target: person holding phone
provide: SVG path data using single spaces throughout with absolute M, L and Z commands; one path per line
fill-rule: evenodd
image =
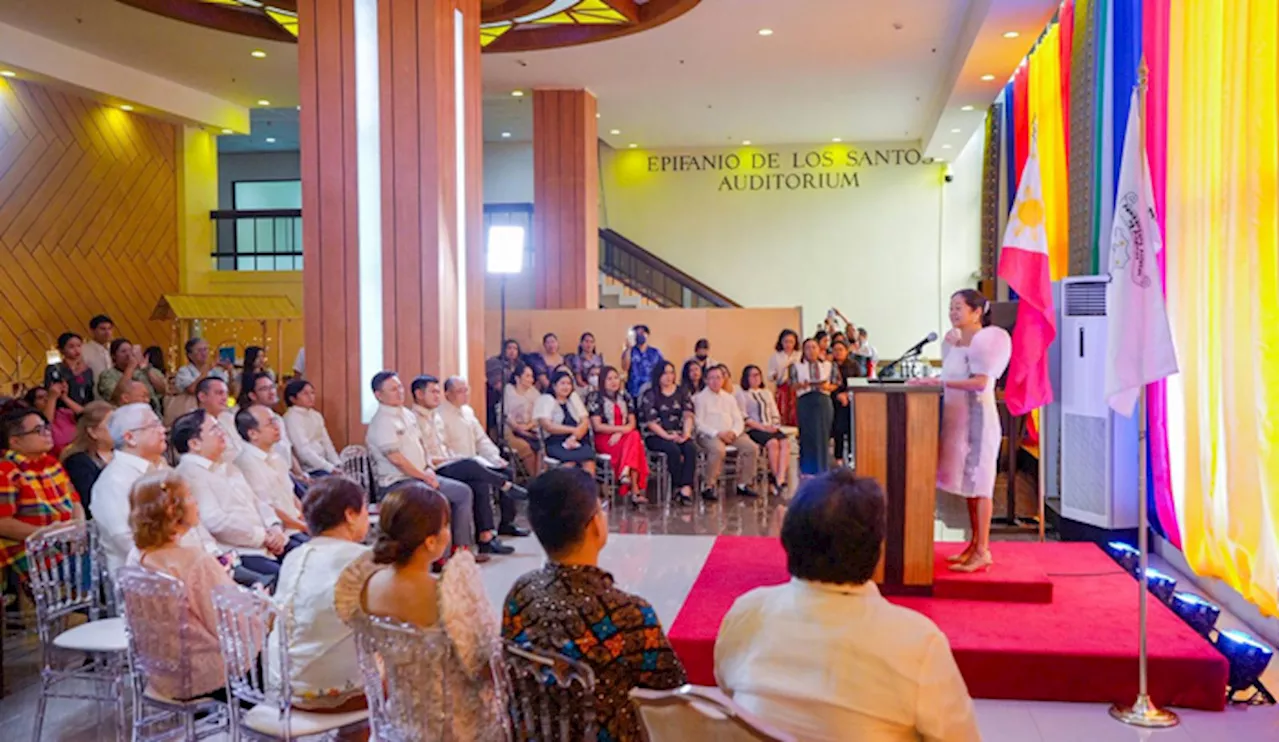
M 188 363 L 178 369 L 174 377 L 173 386 L 174 395 L 166 403 L 164 418 L 169 425 L 180 416 L 197 408 L 196 391 L 201 382 L 208 378 L 215 378 L 229 384 L 234 368 L 225 358 L 212 356 L 209 344 L 204 338 L 194 337 L 186 342 L 184 349 Z
M 664 362 L 662 352 L 648 344 L 650 329 L 646 324 L 636 324 L 628 335 L 621 359 L 621 369 L 627 376 L 626 391 L 634 398 L 639 398 L 643 386 L 650 382 L 653 370 Z

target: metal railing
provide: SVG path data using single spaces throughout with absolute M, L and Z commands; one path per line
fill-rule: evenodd
M 667 308 L 737 307 L 741 305 L 658 257 L 611 229 L 599 229 L 599 269 L 636 292 Z
M 303 257 L 301 209 L 271 209 L 267 210 L 217 210 L 209 212 L 215 228 L 212 256 L 215 269 L 223 271 L 270 271 L 301 270 Z

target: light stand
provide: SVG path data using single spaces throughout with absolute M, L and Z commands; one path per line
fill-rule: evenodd
M 500 381 L 498 398 L 499 446 L 506 447 L 505 429 L 506 425 L 505 407 L 506 365 L 505 351 L 506 345 L 506 292 L 508 275 L 520 273 L 523 266 L 525 242 L 525 228 L 518 225 L 490 225 L 487 237 L 487 273 L 498 275 L 500 282 L 500 322 L 499 353 Z M 514 457 L 509 453 L 508 466 L 512 481 L 514 481 Z

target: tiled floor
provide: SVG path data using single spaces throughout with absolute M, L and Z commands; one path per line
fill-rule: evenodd
M 649 598 L 663 623 L 670 626 L 678 613 L 709 552 L 716 532 L 751 534 L 776 533 L 781 514 L 777 507 L 765 507 L 757 502 L 735 498 L 728 503 L 677 509 L 666 516 L 655 506 L 640 512 L 617 508 L 611 520 L 615 531 L 602 557 L 602 566 L 613 573 L 621 587 Z M 1153 739 L 1162 742 L 1270 742 L 1280 737 L 1277 707 L 1231 708 L 1222 713 L 1179 711 L 1183 723 L 1174 729 L 1151 732 L 1129 728 L 1111 719 L 1104 705 L 977 700 L 975 704 L 983 739 L 992 742 L 1128 742 Z M 0 701 L 0 740 L 30 739 L 38 688 L 31 683 L 32 654 L 28 649 L 22 662 L 17 651 L 7 655 L 26 667 L 12 667 L 10 677 L 23 683 L 19 676 L 26 674 L 25 685 Z M 44 741 L 86 742 L 110 739 L 107 724 L 99 724 L 92 706 L 82 702 L 65 702 L 50 707 Z M 534 537 L 508 540 L 518 551 L 483 566 L 486 591 L 496 613 L 508 588 L 519 575 L 540 565 L 545 558 Z M 1278 687 L 1276 661 L 1263 679 L 1273 691 Z M 953 527 L 939 525 L 939 536 L 949 539 L 957 534 Z M 1229 615 L 1222 616 L 1222 627 L 1239 626 Z

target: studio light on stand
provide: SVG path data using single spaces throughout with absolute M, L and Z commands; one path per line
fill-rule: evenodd
M 523 267 L 526 237 L 526 229 L 521 225 L 491 225 L 488 230 L 486 256 L 486 273 L 498 275 L 500 282 L 500 331 L 498 360 L 502 375 L 498 398 L 499 445 L 505 449 L 506 443 L 505 431 L 506 423 L 505 410 L 506 362 L 505 355 L 506 337 L 506 292 L 508 276 L 521 273 Z M 514 458 L 509 456 L 509 466 L 513 466 Z

